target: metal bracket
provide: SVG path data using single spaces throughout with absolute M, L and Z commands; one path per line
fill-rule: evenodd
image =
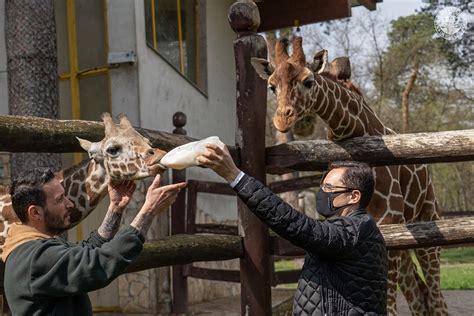
M 107 61 L 109 65 L 117 65 L 127 63 L 130 65 L 132 65 L 137 62 L 137 56 L 134 51 L 131 51 L 127 52 L 109 52 Z

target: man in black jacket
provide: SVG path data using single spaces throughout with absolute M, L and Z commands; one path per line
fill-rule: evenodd
M 99 229 L 93 232 L 88 240 L 75 244 L 66 241 L 58 236 L 70 227 L 70 211 L 73 204 L 65 195 L 64 188 L 50 169 L 38 168 L 22 174 L 12 185 L 11 191 L 13 207 L 22 224 L 13 224 L 6 239 L 1 260 L 6 261 L 5 274 L 5 290 L 7 299 L 13 315 L 92 315 L 92 307 L 87 293 L 106 286 L 120 274 L 142 251 L 145 235 L 154 217 L 167 209 L 175 200 L 178 193 L 185 183 L 176 184 L 159 187 L 160 175 L 156 177 L 147 192 L 144 204 L 132 223 L 117 233 L 124 208 L 128 204 L 135 189 L 134 181 L 128 181 L 118 184 L 108 183 L 110 202 L 109 209 Z
M 238 195 L 247 205 L 249 209 L 281 237 L 306 250 L 305 262 L 294 298 L 293 311 L 295 315 L 386 315 L 387 260 L 384 239 L 371 216 L 364 209 L 369 203 L 374 190 L 374 179 L 371 169 L 363 163 L 351 162 L 340 162 L 331 164 L 329 171 L 321 180 L 321 189 L 317 195 L 317 211 L 328 218 L 324 221 L 315 220 L 295 210 L 257 180 L 245 174 L 236 167 L 227 149 L 222 150 L 216 145 L 208 144 L 205 152 L 197 158 L 200 164 L 210 168 L 229 182 Z

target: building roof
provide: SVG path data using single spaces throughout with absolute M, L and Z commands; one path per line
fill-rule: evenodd
M 260 12 L 261 24 L 258 31 L 262 32 L 271 30 L 297 26 L 319 22 L 351 17 L 351 8 L 357 6 L 361 5 L 372 11 L 376 9 L 376 3 L 383 0 L 292 0 L 255 0 Z

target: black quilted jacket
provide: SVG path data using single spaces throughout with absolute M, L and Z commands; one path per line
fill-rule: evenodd
M 240 198 L 246 203 L 250 210 L 269 226 L 272 230 L 295 245 L 305 249 L 307 253 L 293 302 L 293 314 L 300 315 L 386 315 L 387 258 L 384 240 L 373 219 L 363 210 L 358 210 L 345 217 L 341 217 L 320 221 L 308 217 L 292 208 L 260 182 L 253 178 L 245 175 L 234 188 Z

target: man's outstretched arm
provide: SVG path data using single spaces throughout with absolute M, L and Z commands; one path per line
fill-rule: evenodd
M 136 186 L 133 181 L 127 181 L 120 183 L 116 184 L 112 182 L 108 184 L 108 189 L 110 200 L 110 204 L 107 212 L 103 221 L 101 225 L 98 229 L 98 233 L 103 239 L 109 240 L 113 238 L 117 232 L 120 226 L 121 221 L 124 210 L 130 201 L 135 190 Z

